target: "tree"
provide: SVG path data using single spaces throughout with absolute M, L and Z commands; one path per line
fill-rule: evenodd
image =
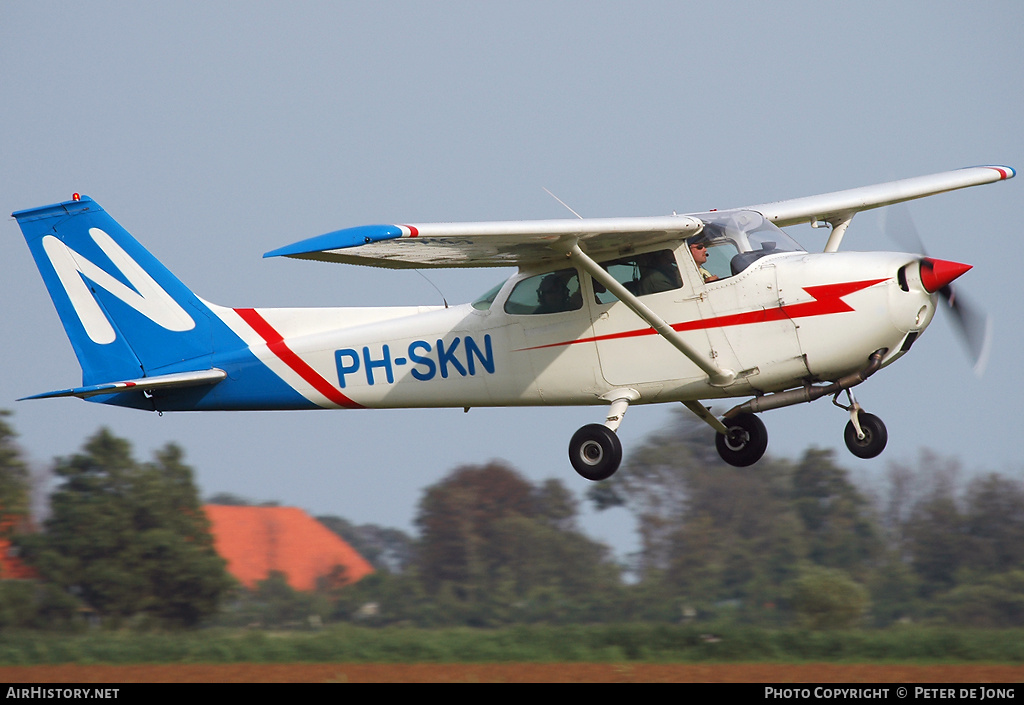
M 498 462 L 482 466 L 466 466 L 458 468 L 438 484 L 428 488 L 421 502 L 416 524 L 421 532 L 418 564 L 425 584 L 429 590 L 445 583 L 461 586 L 478 585 L 490 572 L 488 549 L 494 543 L 496 522 L 510 516 L 530 516 L 534 514 L 532 486 L 516 473 Z
M 584 604 L 600 614 L 602 602 L 619 588 L 619 569 L 611 562 L 608 548 L 585 537 L 575 528 L 576 502 L 560 482 L 549 481 L 536 488 L 515 471 L 497 462 L 482 466 L 462 466 L 425 492 L 416 521 L 421 533 L 415 564 L 426 593 L 457 620 L 480 625 L 522 620 L 569 620 L 578 618 Z
M 405 571 L 413 561 L 413 539 L 402 530 L 370 524 L 355 525 L 343 518 L 335 516 L 316 516 L 317 520 L 344 540 L 350 545 L 376 569 L 397 573 Z
M 857 626 L 863 619 L 869 607 L 869 602 L 866 589 L 847 575 L 844 571 L 816 566 L 809 566 L 802 569 L 793 583 L 792 603 L 801 625 L 811 629 L 841 629 Z
M 727 602 L 737 606 L 750 617 L 772 615 L 771 607 L 784 599 L 784 585 L 796 575 L 797 565 L 806 555 L 806 541 L 801 532 L 801 525 L 788 496 L 788 465 L 766 458 L 755 471 L 720 465 L 707 468 L 691 468 L 688 473 L 689 495 L 685 513 L 675 521 L 676 529 L 670 534 L 665 575 L 670 584 L 665 588 L 693 603 Z
M 841 570 L 844 580 L 867 581 L 882 557 L 884 546 L 872 506 L 835 463 L 831 451 L 810 448 L 797 463 L 767 456 L 753 468 L 734 468 L 722 462 L 704 425 L 681 411 L 668 428 L 647 438 L 611 480 L 593 488 L 588 495 L 599 509 L 620 505 L 635 513 L 643 543 L 637 571 L 646 591 L 658 592 L 658 602 L 714 614 L 727 608 L 745 618 L 776 623 L 787 618 L 792 586 L 803 566 Z
M 29 513 L 29 471 L 14 440 L 16 434 L 5 420 L 11 413 L 6 410 L 0 410 L 0 539 L 7 539 L 12 532 L 27 521 Z
M 959 585 L 948 592 L 937 597 L 937 611 L 944 620 L 959 625 L 986 628 L 1024 627 L 1024 570 L 1013 570 L 1005 573 L 986 576 L 977 581 Z
M 932 465 L 933 488 L 914 505 L 903 531 L 905 545 L 915 572 L 921 577 L 923 593 L 927 596 L 950 589 L 956 584 L 956 576 L 966 557 L 968 543 L 966 539 L 964 520 L 955 490 L 956 467 L 948 465 L 944 466 L 931 456 L 927 456 L 924 460 Z
M 20 538 L 25 558 L 49 581 L 77 597 L 100 616 L 115 623 L 140 615 L 170 626 L 193 626 L 217 609 L 219 600 L 231 583 L 222 560 L 214 550 L 208 522 L 200 504 L 190 468 L 182 462 L 183 452 L 172 443 L 158 452 L 151 463 L 139 464 L 132 458 L 130 444 L 104 428 L 87 441 L 81 453 L 57 462 L 55 473 L 63 481 L 52 497 L 52 512 L 41 533 Z
M 807 544 L 808 558 L 818 565 L 841 569 L 853 575 L 865 575 L 881 552 L 883 547 L 877 523 L 868 500 L 849 482 L 846 471 L 835 464 L 832 450 L 808 449 L 792 474 L 792 503 L 802 522 Z
M 677 412 L 672 421 L 665 429 L 652 435 L 628 457 L 622 468 L 608 481 L 593 484 L 588 491 L 588 497 L 599 510 L 615 507 L 626 507 L 636 518 L 641 544 L 637 573 L 641 577 L 658 574 L 667 568 L 675 534 L 689 507 L 694 506 L 692 482 L 695 474 L 705 470 L 718 472 L 727 468 L 718 455 L 712 435 L 707 433 L 707 427 L 686 412 Z
M 1001 572 L 1013 569 L 1024 569 L 1024 483 L 992 474 L 973 479 L 967 488 L 964 512 L 964 525 L 968 550 L 965 557 L 965 564 L 973 570 L 986 573 Z

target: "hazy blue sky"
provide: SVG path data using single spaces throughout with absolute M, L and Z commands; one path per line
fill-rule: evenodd
M 58 2 L 4 3 L 0 8 L 0 204 L 6 212 L 66 200 L 75 190 L 92 196 L 203 298 L 232 307 L 439 303 L 434 287 L 417 274 L 260 257 L 267 250 L 335 229 L 364 223 L 572 217 L 543 190 L 548 188 L 585 216 L 653 215 L 738 206 L 841 189 L 977 164 L 1024 165 L 1020 122 L 1024 97 L 1024 5 L 1019 2 L 551 2 Z M 17 397 L 80 383 L 80 370 L 13 218 L 0 233 L 1 408 L 11 408 L 23 447 L 37 465 L 73 452 L 102 425 L 133 441 L 141 458 L 171 440 L 184 446 L 204 495 L 224 491 L 409 530 L 421 492 L 459 464 L 504 459 L 534 481 L 555 476 L 582 493 L 587 485 L 569 467 L 565 448 L 575 428 L 604 418 L 601 408 L 149 415 L 66 399 L 15 403 Z M 826 400 L 766 414 L 771 454 L 795 457 L 811 444 L 834 448 L 857 479 L 881 473 L 890 461 L 913 461 L 922 447 L 960 458 L 968 470 L 1020 472 L 1022 310 L 1019 213 L 1024 177 L 915 202 L 910 210 L 931 254 L 976 265 L 961 285 L 996 317 L 995 345 L 985 377 L 976 378 L 946 319 L 938 318 L 910 355 L 857 390 L 861 404 L 887 421 L 890 447 L 878 460 L 856 461 L 841 444 L 845 415 Z M 468 301 L 508 274 L 505 270 L 429 272 L 449 301 Z M 669 407 L 631 408 L 620 431 L 627 452 L 668 421 Z M 882 235 L 878 213 L 857 215 L 844 241 L 847 249 L 899 249 Z M 629 517 L 622 511 L 585 519 L 587 531 L 622 548 L 632 542 Z M 824 232 L 790 230 L 811 251 L 824 246 Z

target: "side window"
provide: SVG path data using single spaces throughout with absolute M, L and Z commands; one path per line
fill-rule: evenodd
M 729 240 L 711 242 L 707 247 L 707 257 L 701 273 L 707 281 L 726 278 L 738 272 L 731 264 L 738 251 L 734 242 Z M 709 278 L 706 274 L 710 274 L 714 278 Z
M 503 306 L 506 313 L 523 315 L 555 313 L 576 310 L 582 308 L 582 298 L 578 277 L 575 269 L 567 269 L 527 278 L 516 285 Z
M 498 294 L 504 285 L 504 282 L 501 282 L 472 303 L 473 308 L 483 311 L 489 310 Z
M 641 296 L 682 288 L 682 281 L 673 251 L 668 249 L 621 258 L 600 265 L 617 281 L 633 294 Z M 617 298 L 599 283 L 594 281 L 595 297 L 598 304 L 613 303 Z

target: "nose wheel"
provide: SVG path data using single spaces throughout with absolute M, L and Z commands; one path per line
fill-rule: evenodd
M 845 427 L 844 438 L 847 447 L 853 455 L 863 459 L 868 459 L 876 457 L 883 451 L 887 443 L 887 429 L 880 418 L 864 411 L 856 401 L 851 392 L 847 389 L 847 394 L 850 402 L 848 406 L 841 405 L 833 398 L 833 403 L 849 411 L 850 415 L 850 420 Z
M 887 430 L 882 420 L 875 415 L 858 410 L 856 414 L 856 419 L 852 418 L 847 424 L 844 433 L 844 440 L 851 453 L 862 459 L 869 459 L 878 456 L 884 449 L 887 443 Z

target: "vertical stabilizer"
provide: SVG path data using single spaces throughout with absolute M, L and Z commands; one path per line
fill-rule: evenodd
M 14 213 L 83 369 L 83 384 L 94 384 L 204 368 L 213 352 L 215 327 L 224 327 L 201 301 L 93 200 L 85 196 L 63 203 Z

